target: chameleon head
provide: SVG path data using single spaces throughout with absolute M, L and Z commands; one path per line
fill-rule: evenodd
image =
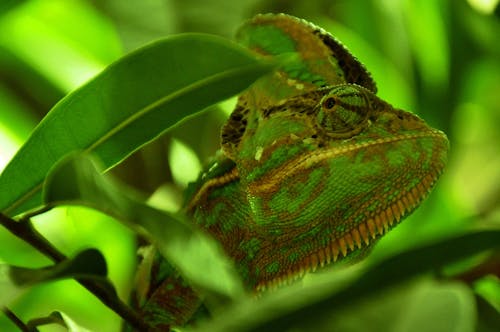
M 445 166 L 448 148 L 447 137 L 441 132 L 432 128 L 414 114 L 393 108 L 365 88 L 354 84 L 344 84 L 318 90 L 294 97 L 263 110 L 241 110 L 246 116 L 239 144 L 228 147 L 237 166 L 241 184 L 246 192 L 252 216 L 252 232 L 261 246 L 273 246 L 271 250 L 249 262 L 257 288 L 261 288 L 290 279 L 307 271 L 347 256 L 351 257 L 370 246 L 373 242 L 415 209 L 427 195 Z

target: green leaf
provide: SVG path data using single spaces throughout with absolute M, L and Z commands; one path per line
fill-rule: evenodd
M 0 47 L 2 51 L 0 58 L 0 65 L 13 66 L 10 74 L 17 83 L 28 89 L 27 94 L 41 97 L 44 101 L 46 97 L 38 94 L 48 89 L 37 84 L 44 82 L 51 85 L 58 92 L 68 92 L 77 87 L 98 73 L 107 65 L 122 55 L 120 38 L 109 18 L 105 17 L 98 12 L 94 6 L 86 1 L 42 0 L 29 0 L 24 2 L 0 18 Z M 31 81 L 37 78 L 42 81 Z M 32 77 L 26 77 L 27 72 Z M 10 56 L 4 57 L 7 52 Z M 85 29 L 80 28 L 85 25 Z
M 5 0 L 0 3 L 0 16 L 3 15 L 10 10 L 11 10 L 25 1 L 23 0 Z
M 91 331 L 79 325 L 72 319 L 66 314 L 63 312 L 58 311 L 57 314 L 58 312 L 61 316 L 64 322 L 64 323 L 68 330 L 68 332 L 91 332 Z
M 493 230 L 473 233 L 447 239 L 419 248 L 410 250 L 371 265 L 363 271 L 353 274 L 354 278 L 349 282 L 343 281 L 344 286 L 339 288 L 335 275 L 340 271 L 331 271 L 332 282 L 325 282 L 327 275 L 321 277 L 324 282 L 316 282 L 308 287 L 298 288 L 292 288 L 263 297 L 257 305 L 252 301 L 243 302 L 207 324 L 201 324 L 196 328 L 188 331 L 287 331 L 293 328 L 302 328 L 306 330 L 315 330 L 331 317 L 333 313 L 337 313 L 347 306 L 356 304 L 360 301 L 382 293 L 416 276 L 420 275 L 485 251 L 500 248 L 500 231 Z
M 72 155 L 64 159 L 54 167 L 45 184 L 44 191 L 44 200 L 49 206 L 66 205 L 83 205 L 99 210 L 120 220 L 135 231 L 145 236 L 154 243 L 163 256 L 171 263 L 178 268 L 185 277 L 198 286 L 224 298 L 235 298 L 243 294 L 243 287 L 233 266 L 225 256 L 216 241 L 196 230 L 184 221 L 182 216 L 156 209 L 146 204 L 133 193 L 130 189 L 116 183 L 106 176 L 101 175 L 91 160 L 83 155 Z
M 7 305 L 20 295 L 29 287 L 38 283 L 67 278 L 92 279 L 102 281 L 106 287 L 110 286 L 106 280 L 107 270 L 105 259 L 101 253 L 95 249 L 87 249 L 78 254 L 73 258 L 49 267 L 39 268 L 30 268 L 14 266 L 10 266 L 5 264 L 0 264 L 0 294 L 3 294 L 0 298 L 0 306 Z
M 474 332 L 476 324 L 476 310 L 473 292 L 467 285 L 456 282 L 457 283 L 431 283 L 426 285 L 420 289 L 413 295 L 411 304 L 406 303 L 408 311 L 401 314 L 394 329 L 395 331 L 408 332 L 417 332 L 421 331 L 434 332 L 448 331 L 451 332 Z M 401 303 L 402 307 L 406 304 Z
M 483 298 L 481 296 L 477 296 L 476 299 L 478 315 L 479 316 L 478 323 L 477 332 L 492 332 L 497 331 L 500 324 L 500 311 Z
M 423 277 L 395 288 L 367 298 L 351 305 L 347 305 L 334 311 L 326 318 L 324 323 L 314 326 L 314 331 L 334 331 L 338 332 L 351 331 L 366 331 L 368 326 L 371 332 L 397 331 L 402 332 L 420 331 L 433 332 L 447 331 L 452 332 L 472 332 L 476 323 L 476 317 L 475 302 L 473 292 L 467 285 L 457 282 L 435 281 L 428 277 Z
M 108 170 L 136 150 L 185 118 L 244 89 L 260 76 L 270 71 L 273 66 L 261 62 L 241 47 L 223 38 L 199 34 L 183 34 L 161 40 L 138 50 L 120 59 L 89 82 L 61 100 L 42 121 L 0 176 L 0 211 L 11 216 L 24 212 L 41 204 L 41 189 L 43 181 L 50 168 L 62 157 L 75 150 L 82 150 L 94 153 Z

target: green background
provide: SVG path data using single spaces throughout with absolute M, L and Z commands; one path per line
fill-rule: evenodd
M 429 198 L 416 212 L 381 241 L 373 253 L 376 258 L 437 238 L 470 229 L 500 226 L 500 135 L 497 128 L 500 123 L 500 9 L 494 10 L 495 1 L 471 1 L 352 0 L 348 1 L 166 0 L 123 1 L 119 0 L 44 0 L 10 1 L 0 3 L 0 170 L 4 167 L 38 122 L 58 100 L 124 54 L 157 38 L 183 32 L 205 32 L 231 38 L 239 24 L 257 13 L 283 12 L 304 18 L 324 28 L 344 43 L 372 74 L 378 85 L 378 95 L 395 106 L 418 113 L 431 125 L 446 132 L 451 146 L 447 170 Z M 235 101 L 230 100 L 181 125 L 165 136 L 137 152 L 111 172 L 147 195 L 153 195 L 152 201 L 164 207 L 175 209 L 187 182 L 195 179 L 200 167 L 218 147 L 220 127 Z M 136 246 L 134 233 L 110 218 L 84 208 L 62 208 L 37 218 L 36 225 L 63 252 L 70 254 L 87 247 L 97 247 L 103 252 L 109 265 L 110 275 L 122 298 L 127 298 L 133 279 Z M 11 307 L 23 320 L 46 315 L 55 309 L 65 312 L 82 326 L 103 331 L 119 331 L 120 319 L 74 281 L 61 281 L 34 287 Z M 0 260 L 11 264 L 34 267 L 49 264 L 47 260 L 0 228 Z M 474 284 L 474 290 L 500 310 L 500 284 L 496 277 L 487 277 Z M 0 331 L 9 331 L 15 328 L 0 314 Z M 60 328 L 51 326 L 41 330 L 57 332 Z

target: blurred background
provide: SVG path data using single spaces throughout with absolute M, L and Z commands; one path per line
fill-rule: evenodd
M 36 125 L 57 101 L 124 54 L 159 38 L 182 32 L 203 32 L 232 38 L 240 23 L 258 13 L 283 12 L 306 19 L 324 28 L 345 44 L 366 66 L 378 84 L 379 96 L 397 107 L 417 113 L 433 126 L 447 132 L 451 146 L 448 168 L 429 199 L 406 221 L 383 239 L 373 253 L 383 256 L 430 240 L 476 228 L 500 227 L 500 44 L 500 7 L 497 0 L 332 0 L 286 1 L 240 0 L 143 0 L 139 1 L 101 0 L 3 0 L 0 5 L 0 172 Z M 235 102 L 229 100 L 196 118 L 182 124 L 167 135 L 142 149 L 111 172 L 148 196 L 153 195 L 153 203 L 174 210 L 182 201 L 182 191 L 188 182 L 194 180 L 201 167 L 218 148 L 219 130 Z M 56 209 L 36 219 L 37 228 L 65 253 L 70 254 L 87 247 L 97 247 L 105 254 L 113 281 L 123 299 L 127 298 L 133 280 L 136 247 L 134 235 L 113 219 L 83 208 Z M 47 315 L 55 309 L 65 312 L 81 325 L 98 331 L 119 331 L 120 319 L 74 281 L 62 281 L 32 288 L 10 308 L 24 320 Z M 48 260 L 0 228 L 0 261 L 23 266 L 41 266 L 49 264 Z M 475 285 L 477 292 L 500 310 L 500 284 L 497 278 L 484 278 Z M 14 326 L 0 313 L 0 331 L 15 331 Z M 50 326 L 42 331 L 60 331 L 57 327 Z

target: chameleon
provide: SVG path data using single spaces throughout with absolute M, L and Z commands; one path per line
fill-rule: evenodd
M 244 24 L 237 33 L 237 41 L 261 57 L 280 60 L 281 66 L 257 81 L 239 96 L 237 104 L 221 131 L 221 150 L 193 184 L 187 188 L 183 210 L 194 225 L 215 238 L 234 263 L 249 292 L 259 293 L 300 278 L 306 273 L 336 262 L 356 261 L 364 256 L 376 241 L 417 208 L 432 189 L 445 167 L 449 144 L 445 133 L 431 127 L 415 114 L 394 107 L 377 96 L 376 84 L 368 71 L 339 41 L 322 29 L 304 20 L 284 14 L 263 14 L 255 17 Z M 203 300 L 173 268 L 156 254 L 151 254 L 147 264 L 142 269 L 149 280 L 140 293 L 137 302 L 147 320 L 155 327 L 164 329 L 189 323 L 203 308 Z

